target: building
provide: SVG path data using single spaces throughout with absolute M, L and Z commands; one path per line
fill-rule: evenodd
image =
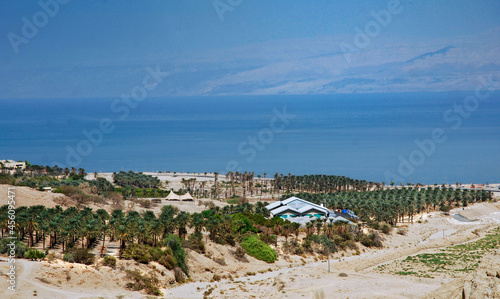
M 26 162 L 22 161 L 6 160 L 0 160 L 0 164 L 1 168 L 17 169 L 21 169 L 22 170 L 26 168 Z
M 356 220 L 360 218 L 355 215 L 353 211 L 345 209 L 341 210 L 331 211 L 322 205 L 318 205 L 296 197 L 291 197 L 282 201 L 277 201 L 266 206 L 266 207 L 270 212 L 270 216 L 274 217 L 278 216 L 284 219 L 301 224 L 301 226 L 305 226 L 305 224 L 313 219 L 317 219 L 319 218 L 324 219 L 328 223 L 334 223 L 338 221 L 346 222 L 352 224 L 351 220 Z
M 287 199 L 282 201 L 277 201 L 266 206 L 266 208 L 270 211 L 271 217 L 279 216 L 285 219 L 289 218 L 300 217 L 317 217 L 317 218 L 330 216 L 330 211 L 326 208 L 321 205 L 318 205 L 296 197 L 291 197 Z

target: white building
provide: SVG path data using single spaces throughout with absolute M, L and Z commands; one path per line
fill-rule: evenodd
M 0 164 L 1 168 L 16 169 L 20 169 L 22 170 L 26 168 L 26 162 L 22 161 L 6 160 L 0 160 Z
M 266 206 L 266 207 L 270 212 L 272 217 L 279 216 L 283 218 L 306 217 L 329 217 L 330 211 L 326 208 L 321 205 L 318 205 L 296 197 L 291 197 L 287 199 L 282 201 L 277 201 Z

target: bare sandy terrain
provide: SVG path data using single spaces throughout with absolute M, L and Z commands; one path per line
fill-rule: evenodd
M 23 187 L 15 186 L 15 196 L 16 206 L 26 206 L 43 205 L 49 208 L 54 207 L 58 204 L 54 200 L 66 197 L 64 195 L 55 193 L 43 192 L 38 191 L 28 187 Z M 8 185 L 0 184 L 0 205 L 7 204 L 7 200 L 8 188 L 13 186 Z

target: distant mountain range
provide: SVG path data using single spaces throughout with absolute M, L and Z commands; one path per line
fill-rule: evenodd
M 350 54 L 349 62 L 339 46 L 342 40 L 325 37 L 294 40 L 278 40 L 235 48 L 200 52 L 183 56 L 155 57 L 143 64 L 133 63 L 117 63 L 95 66 L 82 63 L 64 67 L 42 67 L 30 69 L 0 69 L 0 78 L 3 83 L 3 89 L 0 93 L 0 98 L 89 97 L 116 97 L 128 92 L 135 86 L 140 84 L 145 74 L 145 67 L 158 65 L 161 70 L 170 74 L 155 90 L 150 92 L 149 96 L 251 95 L 302 94 L 369 93 L 473 90 L 479 85 L 478 76 L 491 77 L 495 88 L 500 88 L 500 28 L 480 35 L 420 43 L 410 43 L 376 38 L 365 48 Z

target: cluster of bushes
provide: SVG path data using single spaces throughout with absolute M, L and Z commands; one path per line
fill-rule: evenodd
M 54 189 L 53 193 L 61 193 L 69 197 L 73 200 L 79 205 L 83 205 L 90 202 L 98 203 L 100 204 L 105 202 L 104 198 L 97 195 L 88 194 L 93 193 L 89 184 L 84 183 L 80 185 L 80 187 L 66 185 L 62 185 Z M 81 189 L 90 189 L 86 191 L 88 191 L 89 193 L 85 192 Z M 97 193 L 97 190 L 94 192 Z
M 202 239 L 202 235 L 201 232 L 197 232 L 199 233 L 193 233 L 189 235 L 188 240 L 181 240 L 182 247 L 190 249 L 197 252 L 201 254 L 205 254 L 205 244 Z
M 45 253 L 35 249 L 30 249 L 25 253 L 24 257 L 27 259 L 34 260 L 44 259 L 46 255 Z
M 72 248 L 63 256 L 63 260 L 68 262 L 75 263 L 81 263 L 86 265 L 90 265 L 94 263 L 95 259 L 95 255 L 89 252 L 89 249 L 83 248 Z
M 177 266 L 187 275 L 189 275 L 188 269 L 186 261 L 186 257 L 184 249 L 179 238 L 171 235 L 164 240 L 164 245 L 168 247 L 164 250 L 159 247 L 154 247 L 147 245 L 139 244 L 135 243 L 129 244 L 126 248 L 121 250 L 120 253 L 121 257 L 128 259 L 133 259 L 141 263 L 145 263 L 146 264 L 152 261 L 155 261 L 164 266 L 168 269 L 171 270 Z
M 106 266 L 113 268 L 117 267 L 116 266 L 116 263 L 117 261 L 115 257 L 111 256 L 105 256 L 103 260 L 103 265 Z
M 385 234 L 389 234 L 392 232 L 393 228 L 390 224 L 383 222 L 372 221 L 368 221 L 367 224 L 368 227 L 378 230 Z
M 287 241 L 283 244 L 285 252 L 292 254 L 299 255 L 306 253 L 313 253 L 315 252 L 324 255 L 329 255 L 338 251 L 338 248 L 345 249 L 346 245 L 345 246 L 346 242 L 340 238 L 335 238 L 335 241 L 331 239 L 325 235 L 320 235 L 312 234 L 304 239 L 301 244 L 294 239 Z M 352 249 L 357 249 L 356 243 L 352 242 L 356 248 L 350 248 Z M 338 246 L 336 242 L 340 242 Z
M 0 173 L 0 184 L 4 184 L 13 185 L 15 184 L 15 178 L 9 174 L 4 173 Z
M 184 248 L 183 248 L 180 240 L 179 237 L 171 235 L 172 236 L 169 236 L 164 240 L 164 244 L 169 247 L 172 251 L 178 267 L 187 275 L 189 276 L 189 274 L 186 260 L 186 256 Z
M 126 276 L 127 280 L 128 279 L 133 281 L 126 284 L 127 288 L 135 291 L 139 291 L 143 290 L 149 295 L 157 296 L 161 296 L 162 294 L 159 287 L 160 285 L 158 278 L 151 274 L 149 276 L 145 275 L 142 275 L 139 270 L 130 271 L 132 270 L 126 270 L 127 275 Z
M 14 239 L 1 239 L 0 242 L 0 253 L 9 255 L 11 254 L 11 250 L 14 250 L 14 254 L 16 258 L 23 258 L 28 248 L 24 243 L 18 240 Z M 12 244 L 15 246 L 10 246 L 8 245 Z
M 234 252 L 232 252 L 236 259 L 242 262 L 248 262 L 248 259 L 246 257 L 246 253 L 244 249 L 242 247 L 238 246 Z
M 175 259 L 171 248 L 167 248 L 164 250 L 158 247 L 152 247 L 147 245 L 143 245 L 134 243 L 128 245 L 125 249 L 120 252 L 121 256 L 126 259 L 133 259 L 141 263 L 147 264 L 152 261 L 155 261 L 166 267 L 167 269 L 171 270 L 177 265 L 177 261 Z
M 259 238 L 257 235 L 252 235 L 243 239 L 243 243 L 242 241 L 241 246 L 246 252 L 246 253 L 253 257 L 264 261 L 268 263 L 272 263 L 277 260 L 277 255 L 275 251 L 267 244 L 261 240 Z
M 324 255 L 329 255 L 330 253 L 334 253 L 338 251 L 336 243 L 325 235 L 312 235 L 308 237 L 308 239 L 315 243 L 322 246 L 321 250 L 322 249 L 320 253 Z
M 379 247 L 377 248 L 383 247 L 382 240 L 382 238 L 375 232 L 368 235 L 363 235 L 360 240 L 361 244 L 362 244 L 367 247 Z

